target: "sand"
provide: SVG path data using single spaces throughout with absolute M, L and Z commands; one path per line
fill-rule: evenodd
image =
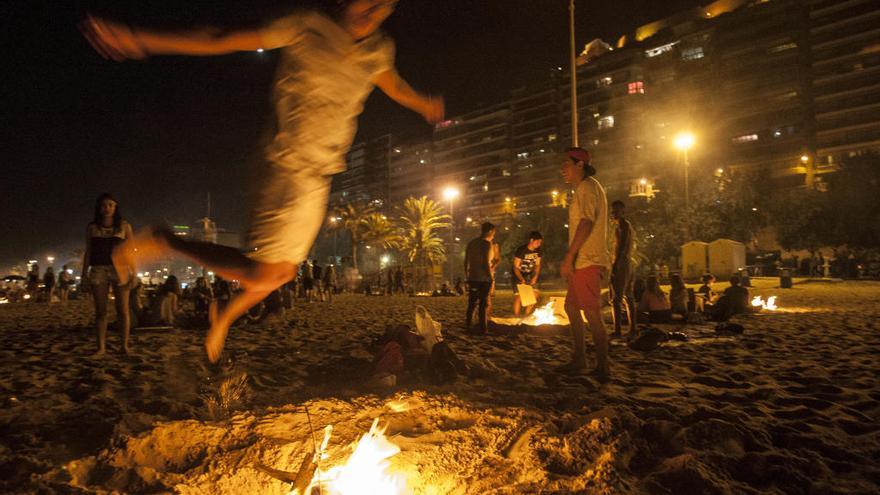
M 735 318 L 746 330 L 739 336 L 716 336 L 712 325 L 677 326 L 691 337 L 646 353 L 632 350 L 616 340 L 611 347 L 613 381 L 601 385 L 589 377 L 554 372 L 570 356 L 570 340 L 564 333 L 468 336 L 461 329 L 464 299 L 344 296 L 329 304 L 299 304 L 288 320 L 235 328 L 231 333 L 224 366 L 207 365 L 201 347 L 204 331 L 182 329 L 134 332 L 135 355 L 120 355 L 118 333 L 109 333 L 109 354 L 96 358 L 89 303 L 75 300 L 68 305 L 7 304 L 0 307 L 0 493 L 89 493 L 286 494 L 291 487 L 254 468 L 256 464 L 294 472 L 326 424 L 334 425 L 329 464 L 346 456 L 347 448 L 378 417 L 402 452 L 391 459 L 392 470 L 405 476 L 413 494 L 561 493 L 880 493 L 880 334 L 875 323 L 880 315 L 880 284 L 874 282 L 802 283 L 789 290 L 775 289 L 776 279 L 760 279 L 755 294 L 778 295 L 779 311 Z M 372 357 L 371 341 L 390 323 L 412 323 L 415 305 L 423 304 L 442 325 L 448 344 L 474 369 L 472 377 L 442 386 L 416 376 L 404 376 L 395 387 L 379 390 L 367 387 Z M 510 295 L 500 290 L 495 314 L 510 315 Z M 227 404 L 217 399 L 225 382 Z

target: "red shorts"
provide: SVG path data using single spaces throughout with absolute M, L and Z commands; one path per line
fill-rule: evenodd
M 593 265 L 588 267 L 574 270 L 573 274 L 569 279 L 568 288 L 565 303 L 567 306 L 572 305 L 583 311 L 594 310 L 599 310 L 601 307 L 600 297 L 601 293 L 601 281 L 604 275 L 605 268 L 597 265 Z

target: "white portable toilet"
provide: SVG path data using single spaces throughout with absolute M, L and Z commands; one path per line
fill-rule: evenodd
M 682 265 L 682 277 L 686 279 L 696 279 L 702 276 L 708 269 L 708 252 L 709 244 L 701 241 L 692 241 L 681 245 Z
M 736 274 L 746 266 L 746 250 L 744 244 L 730 239 L 717 239 L 709 244 L 709 270 L 716 276 L 720 278 L 726 278 Z

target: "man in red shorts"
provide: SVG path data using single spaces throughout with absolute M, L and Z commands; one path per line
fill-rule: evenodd
M 600 300 L 601 284 L 605 277 L 609 259 L 606 242 L 608 218 L 606 193 L 600 183 L 593 177 L 597 171 L 590 165 L 590 153 L 582 148 L 571 148 L 566 151 L 560 171 L 565 181 L 575 189 L 569 209 L 569 247 L 561 267 L 561 275 L 568 280 L 568 289 L 565 304 L 565 309 L 571 323 L 574 345 L 572 361 L 561 368 L 562 371 L 577 372 L 587 368 L 585 349 L 585 327 L 581 310 L 589 323 L 596 351 L 596 368 L 592 374 L 602 382 L 608 381 L 610 375 L 608 360 L 608 339 L 602 318 Z

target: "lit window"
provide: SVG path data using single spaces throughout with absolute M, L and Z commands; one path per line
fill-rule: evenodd
M 645 94 L 644 82 L 642 81 L 637 81 L 628 83 L 628 94 Z
M 557 134 L 549 134 L 547 138 L 548 143 L 549 142 L 553 142 L 557 140 Z
M 502 176 L 511 176 L 511 172 L 509 170 L 505 169 L 503 170 L 502 171 Z
M 645 51 L 646 56 L 650 58 L 655 57 L 664 53 L 671 51 L 676 44 L 678 44 L 678 41 L 674 41 L 676 42 L 669 43 L 655 48 L 649 49 Z
M 484 192 L 490 191 L 489 190 L 489 185 L 488 181 L 484 183 L 482 188 Z
M 732 138 L 732 142 L 736 144 L 740 144 L 759 140 L 758 134 L 753 133 L 739 136 Z
M 597 87 L 610 86 L 613 82 L 613 81 L 612 77 L 608 76 L 601 78 L 596 81 L 596 85 Z
M 615 123 L 614 116 L 610 115 L 599 118 L 597 123 L 599 129 L 606 129 L 613 128 Z
M 704 52 L 702 46 L 693 47 L 682 50 L 681 55 L 682 60 L 695 60 L 704 58 Z

